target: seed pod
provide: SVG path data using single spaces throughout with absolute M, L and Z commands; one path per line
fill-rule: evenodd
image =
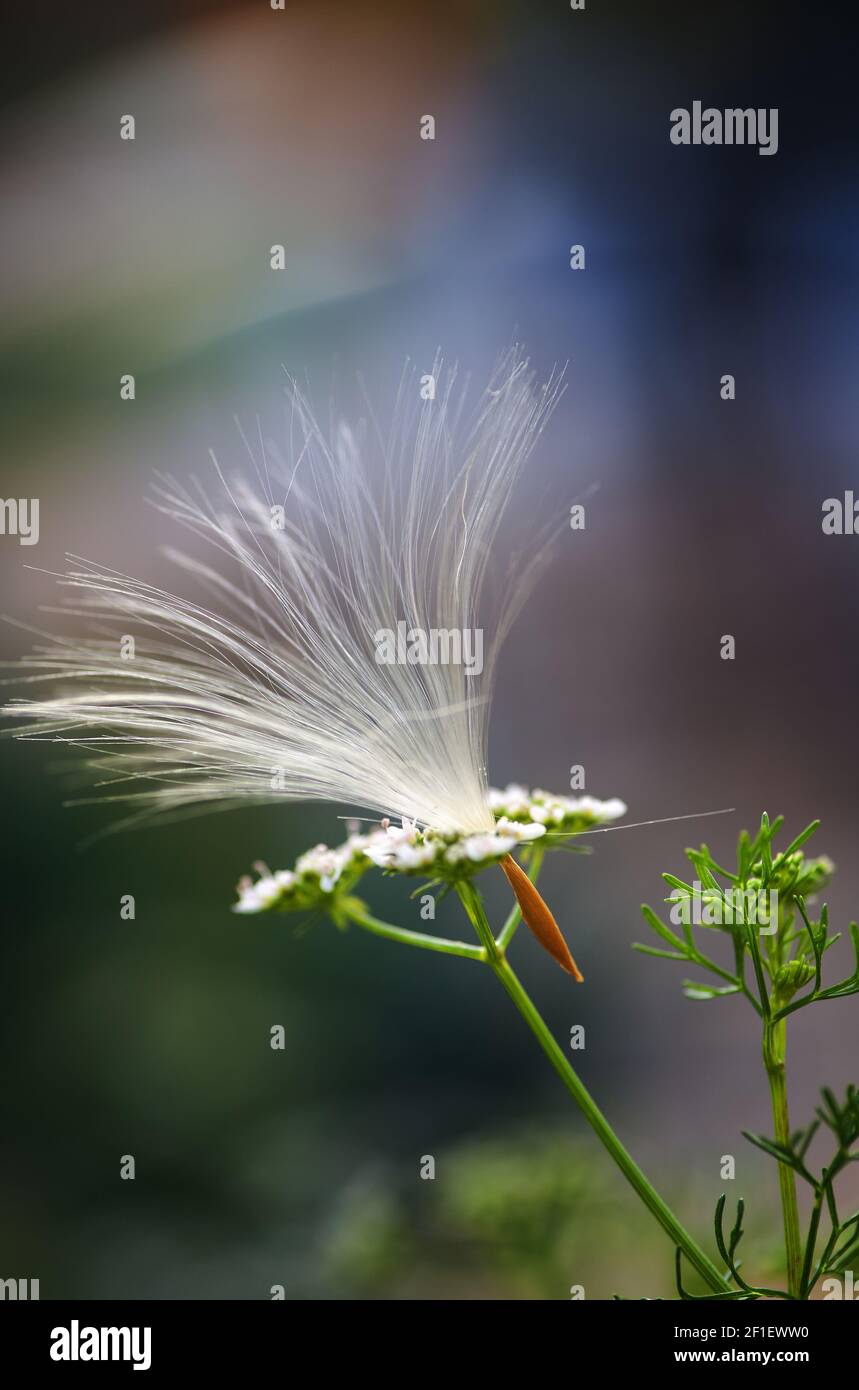
M 508 855 L 500 861 L 500 866 L 504 872 L 517 899 L 525 924 L 544 948 L 562 968 L 579 982 L 583 982 L 583 977 L 550 910 L 535 886 L 512 856 Z

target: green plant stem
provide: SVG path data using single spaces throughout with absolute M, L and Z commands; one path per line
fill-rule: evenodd
M 730 1293 L 730 1286 L 662 1199 L 617 1136 L 569 1062 L 545 1022 L 508 963 L 498 939 L 494 956 L 490 952 L 488 962 L 507 993 L 534 1034 L 548 1059 L 594 1131 L 644 1204 L 712 1290 L 718 1293 Z M 493 939 L 479 896 L 470 884 L 459 887 L 461 898 L 481 940 Z
M 364 929 L 376 935 L 402 943 L 445 954 L 459 956 L 482 961 L 487 960 L 487 954 L 484 948 L 467 943 L 432 936 L 403 929 L 381 921 L 358 908 L 351 906 L 344 910 L 348 919 Z
M 790 1134 L 785 1065 L 786 1043 L 786 1020 L 772 1021 L 765 1018 L 763 1040 L 763 1056 L 770 1088 L 775 1139 L 780 1144 L 789 1146 Z M 795 1178 L 793 1170 L 786 1164 L 778 1162 L 779 1187 L 783 1218 L 789 1294 L 796 1298 L 801 1297 L 803 1261 Z
M 469 881 L 461 881 L 457 886 L 457 891 L 469 918 L 483 946 L 484 956 L 491 964 L 503 958 L 503 951 L 499 943 L 494 937 L 484 911 L 480 894 Z
M 659 1195 L 618 1138 L 571 1065 L 508 963 L 500 937 L 495 940 L 485 914 L 480 896 L 471 884 L 464 882 L 457 886 L 459 895 L 481 942 L 479 946 L 413 932 L 381 921 L 367 912 L 355 901 L 343 909 L 347 918 L 369 932 L 400 943 L 488 963 L 535 1036 L 548 1059 L 594 1131 L 644 1204 L 712 1290 L 721 1295 L 731 1292 L 730 1286 Z M 535 877 L 540 865 L 532 860 L 531 873 Z
M 676 1247 L 680 1248 L 711 1289 L 718 1293 L 729 1293 L 729 1285 L 656 1191 L 619 1139 L 571 1065 L 505 958 L 490 963 L 495 974 L 532 1031 L 557 1074 L 579 1107 L 587 1121 L 644 1204 L 660 1224 Z

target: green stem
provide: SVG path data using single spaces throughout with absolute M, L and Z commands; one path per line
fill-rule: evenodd
M 730 1292 L 730 1286 L 663 1201 L 616 1135 L 573 1068 L 507 961 L 500 938 L 494 942 L 479 893 L 470 884 L 459 884 L 459 894 L 481 940 L 487 947 L 488 963 L 534 1034 L 553 1067 L 598 1137 L 645 1205 L 657 1219 L 676 1247 L 682 1249 L 690 1262 L 709 1286 L 718 1293 Z
M 789 1146 L 790 1134 L 785 1065 L 786 1045 L 786 1019 L 774 1021 L 765 1018 L 763 1038 L 763 1056 L 770 1087 L 775 1140 L 780 1144 Z M 793 1170 L 786 1164 L 778 1162 L 779 1187 L 783 1218 L 789 1294 L 796 1298 L 801 1297 L 803 1259 L 795 1178 Z
M 487 959 L 486 949 L 471 944 L 432 936 L 404 929 L 385 923 L 356 907 L 351 906 L 343 910 L 349 920 L 376 935 L 410 945 L 450 955 L 454 955 L 482 961 Z
M 465 881 L 457 885 L 459 895 L 482 944 L 477 946 L 402 929 L 374 918 L 355 901 L 344 909 L 348 919 L 374 934 L 409 945 L 487 962 L 531 1029 L 555 1070 L 596 1134 L 645 1205 L 704 1280 L 718 1295 L 731 1292 L 729 1284 L 666 1205 L 618 1138 L 571 1065 L 507 961 L 501 940 L 495 940 L 485 914 L 480 896 L 472 884 Z M 540 864 L 532 860 L 531 876 L 535 878 Z
M 490 961 L 494 972 L 535 1036 L 554 1069 L 604 1146 L 644 1204 L 656 1218 L 675 1246 L 680 1248 L 710 1288 L 719 1293 L 729 1293 L 730 1286 L 659 1195 L 618 1138 L 580 1079 L 503 955 L 498 961 Z
M 492 964 L 503 959 L 503 952 L 494 937 L 484 911 L 480 894 L 469 881 L 465 880 L 457 883 L 457 892 L 482 944 L 486 959 Z

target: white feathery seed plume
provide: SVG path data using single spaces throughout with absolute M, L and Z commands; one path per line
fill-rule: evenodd
M 211 559 L 167 552 L 189 579 L 195 599 L 73 557 L 61 584 L 74 591 L 65 608 L 92 622 L 90 638 L 39 645 L 25 663 L 32 681 L 50 683 L 48 698 L 14 700 L 3 713 L 26 722 L 18 736 L 73 744 L 90 751 L 108 797 L 130 800 L 134 818 L 287 798 L 334 801 L 449 833 L 475 834 L 494 830 L 485 763 L 489 704 L 500 644 L 531 586 L 546 547 L 536 543 L 502 575 L 490 567 L 490 550 L 510 494 L 562 389 L 557 373 L 539 387 L 527 363 L 513 349 L 501 362 L 470 420 L 455 371 L 434 368 L 435 398 L 422 401 L 413 373 L 404 375 L 390 435 L 376 438 L 341 423 L 326 438 L 298 387 L 292 386 L 287 458 L 260 449 L 247 476 L 227 479 L 215 460 L 212 495 L 195 480 L 187 487 L 165 477 L 156 488 L 155 505 L 212 547 Z M 412 630 L 485 632 L 483 673 L 469 676 L 464 662 L 385 664 L 376 660 L 378 631 Z M 120 637 L 135 635 L 134 659 L 121 659 Z

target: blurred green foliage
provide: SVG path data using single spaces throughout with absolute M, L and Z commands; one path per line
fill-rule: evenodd
M 406 1173 L 378 1172 L 356 1185 L 346 1198 L 329 1233 L 323 1268 L 333 1287 L 366 1297 L 566 1299 L 575 1284 L 584 1285 L 586 1297 L 610 1297 L 612 1280 L 626 1285 L 648 1266 L 647 1280 L 666 1278 L 663 1292 L 671 1291 L 664 1238 L 632 1200 L 618 1200 L 614 1175 L 607 1175 L 598 1149 L 559 1130 L 539 1129 L 524 1134 L 507 1133 L 448 1146 L 436 1156 L 434 1179 L 422 1179 L 417 1159 Z

